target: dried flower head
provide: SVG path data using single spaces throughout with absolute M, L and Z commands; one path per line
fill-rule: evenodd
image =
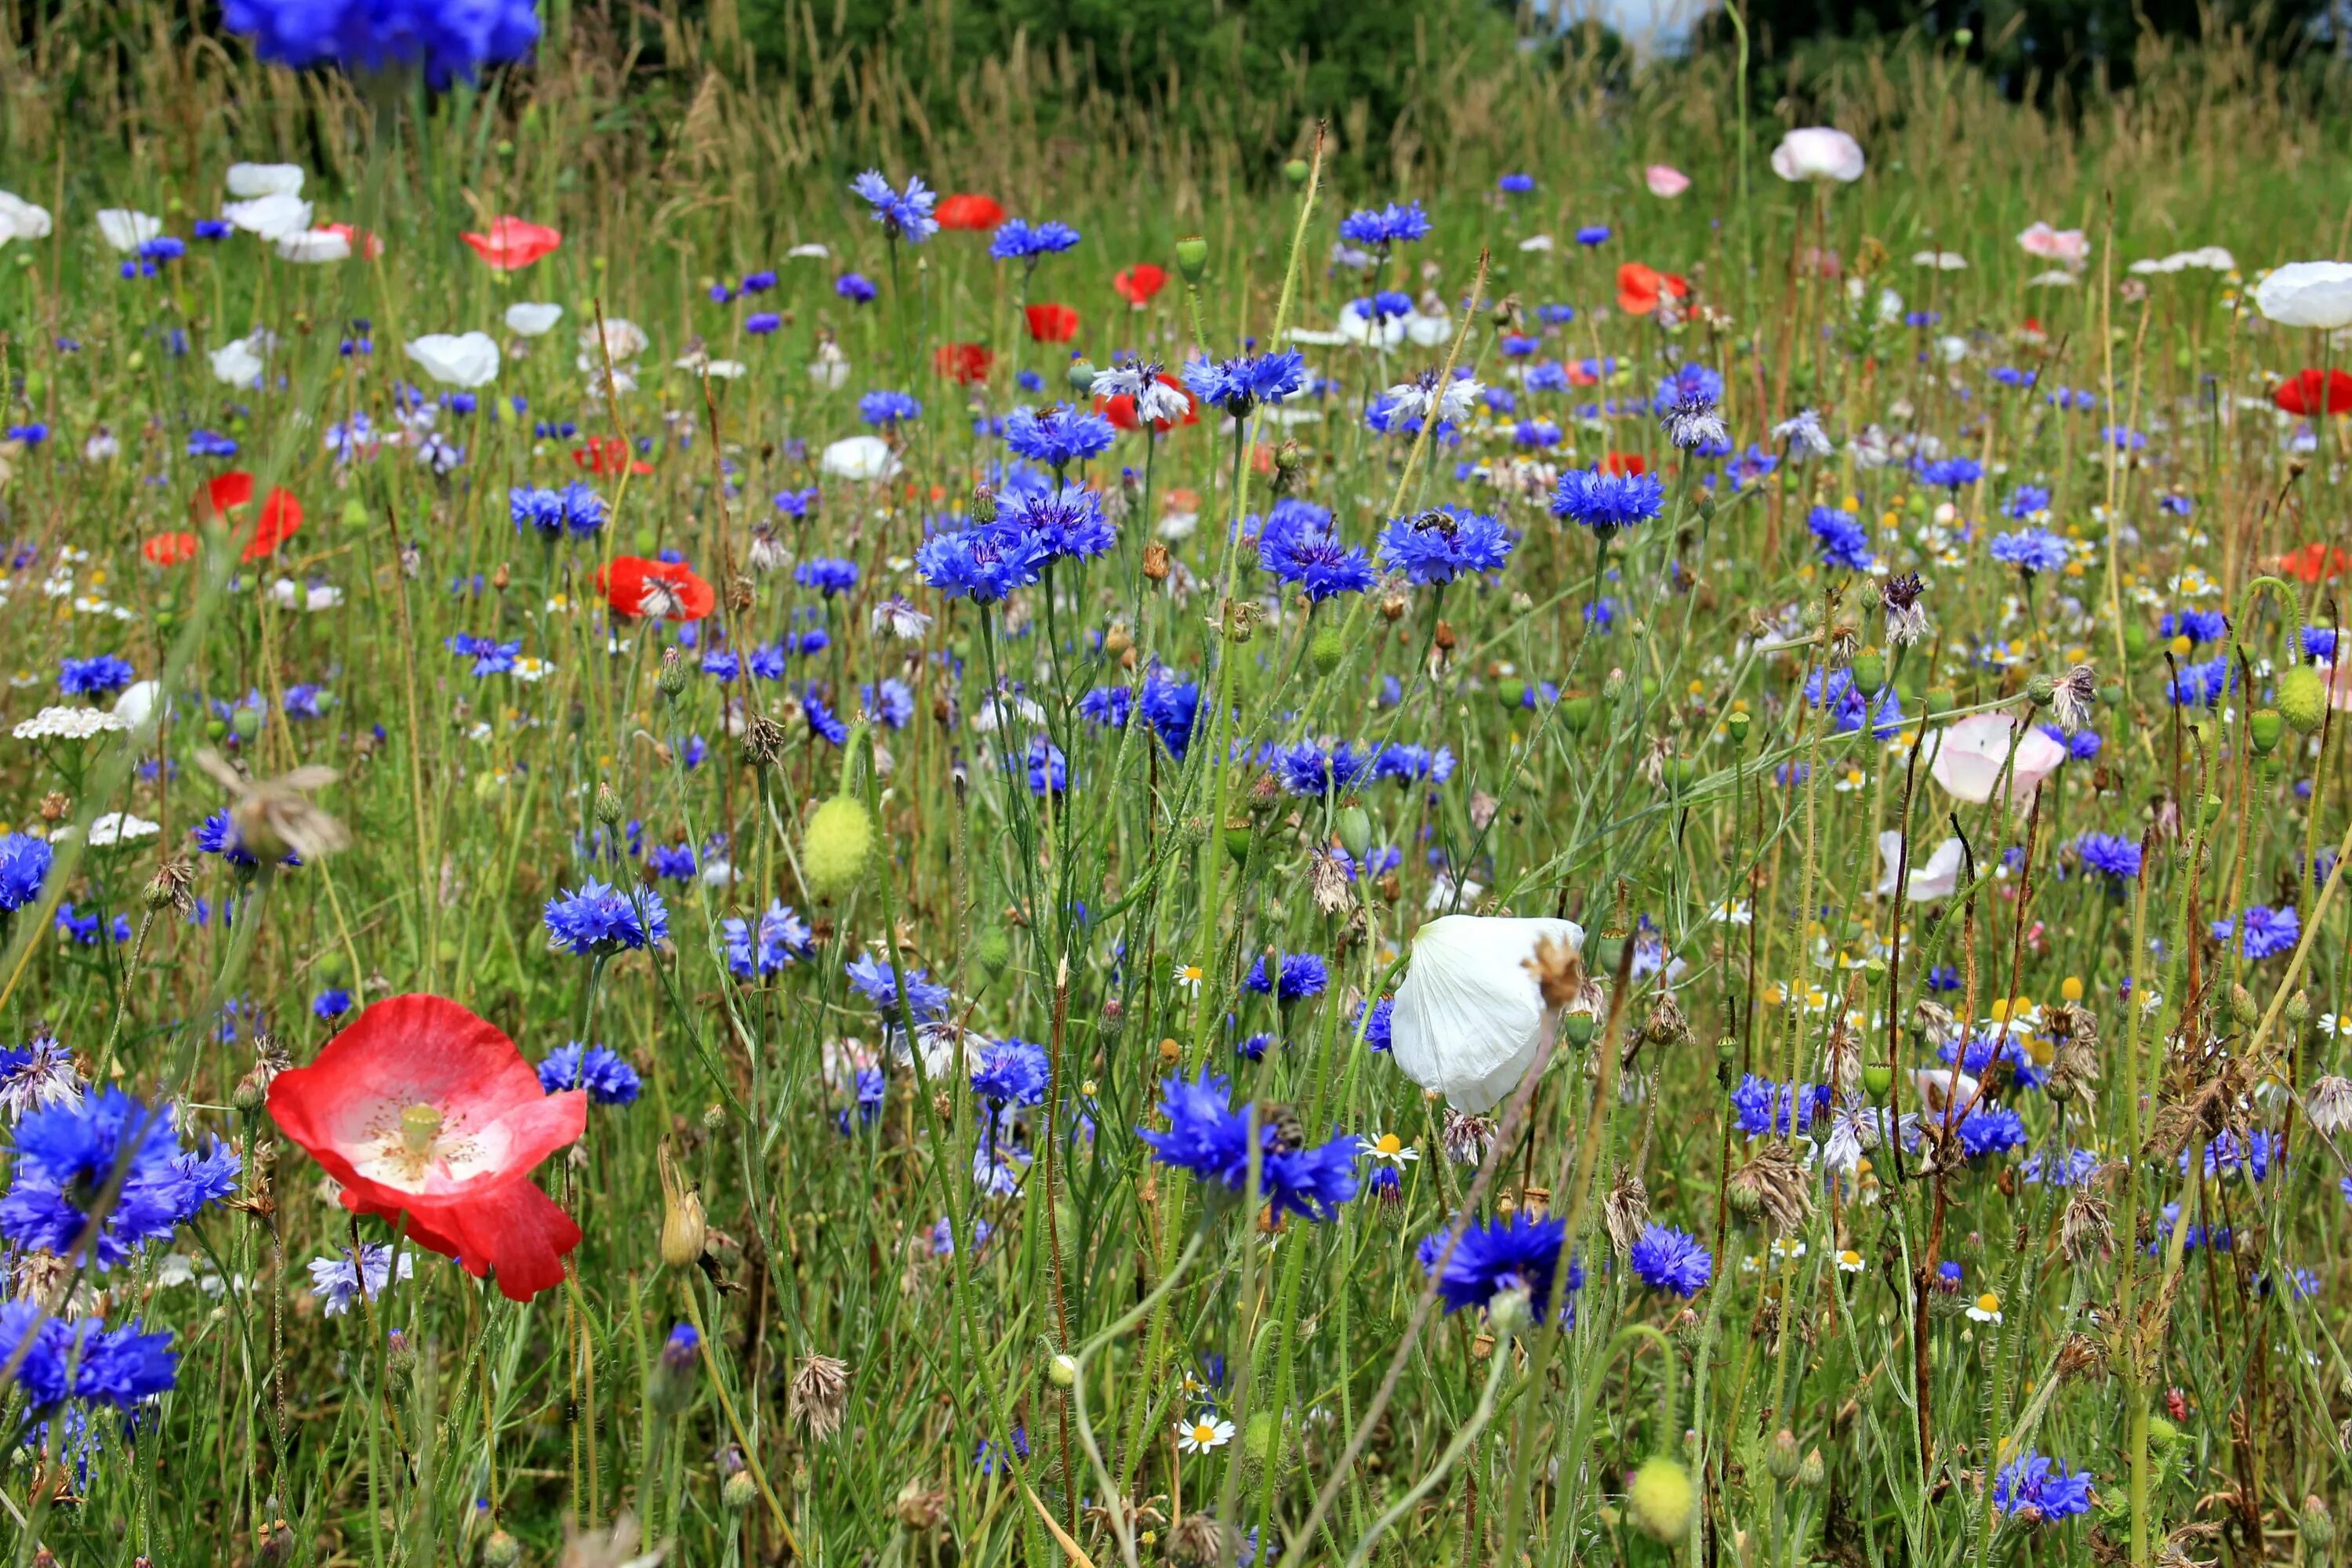
M 1631 1165 L 1621 1167 L 1617 1176 L 1602 1201 L 1603 1224 L 1618 1254 L 1623 1258 L 1651 1222 L 1645 1185 Z
M 1891 574 L 1881 586 L 1881 597 L 1888 643 L 1906 647 L 1919 640 L 1928 629 L 1926 613 L 1919 605 L 1926 588 L 1917 573 Z
M 1538 942 L 1532 957 L 1526 961 L 1526 967 L 1535 976 L 1547 1008 L 1557 1011 L 1580 999 L 1591 986 L 1578 950 L 1563 940 L 1548 935 Z
M 814 1352 L 803 1359 L 793 1378 L 788 1394 L 788 1409 L 794 1417 L 803 1422 L 813 1441 L 823 1442 L 839 1429 L 845 1411 L 849 1386 L 849 1370 L 845 1361 Z
M 2332 1138 L 2352 1127 L 2352 1081 L 2341 1076 L 2331 1074 L 2318 1079 L 2305 1098 L 2305 1110 L 2311 1127 Z
M 2061 1246 L 2068 1258 L 2079 1267 L 2087 1267 L 2098 1260 L 2111 1241 L 2112 1229 L 2109 1202 L 2086 1183 L 2074 1187 L 2061 1224 Z
M 2052 711 L 2059 725 L 2069 733 L 2081 730 L 2090 721 L 2092 708 L 2097 698 L 2095 668 L 2087 663 L 2078 663 L 2054 683 L 2052 691 Z
M 1441 1141 L 1449 1158 L 1459 1165 L 1475 1166 L 1482 1163 L 1497 1130 L 1494 1118 L 1484 1114 L 1465 1114 L 1448 1107 L 1441 1131 Z
M 1742 1167 L 1731 1175 L 1728 1185 L 1741 1207 L 1762 1214 L 1774 1229 L 1784 1235 L 1795 1235 L 1813 1209 L 1807 1173 L 1783 1141 L 1774 1139 L 1763 1142 Z

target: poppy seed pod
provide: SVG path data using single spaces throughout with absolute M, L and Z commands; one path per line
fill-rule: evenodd
M 1197 287 L 1204 278 L 1209 253 L 1206 239 L 1199 235 L 1181 237 L 1176 244 L 1176 258 L 1179 270 L 1188 285 Z
M 1696 1495 L 1687 1471 L 1675 1460 L 1660 1455 L 1643 1462 L 1627 1490 L 1627 1503 L 1635 1523 L 1652 1538 L 1663 1542 L 1679 1542 L 1688 1534 Z
M 2284 721 L 2280 711 L 2273 709 L 2261 709 L 2249 716 L 2249 734 L 2252 744 L 2257 755 L 2268 756 L 2276 749 L 2284 729 Z
M 2317 731 L 2326 716 L 2326 679 L 2310 665 L 2296 665 L 2280 675 L 2276 689 L 2277 713 L 2299 734 L 2308 735 Z
M 1287 182 L 1295 186 L 1304 185 L 1311 171 L 1307 160 L 1300 158 L 1292 158 L 1285 163 L 1283 172 Z
M 1361 805 L 1350 805 L 1340 809 L 1336 816 L 1335 831 L 1341 847 L 1352 859 L 1361 863 L 1370 850 L 1372 827 L 1368 812 Z
M 874 840 L 874 823 L 863 801 L 845 793 L 824 803 L 811 817 L 804 832 L 802 858 L 803 878 L 812 897 L 828 901 L 854 890 L 865 873 Z

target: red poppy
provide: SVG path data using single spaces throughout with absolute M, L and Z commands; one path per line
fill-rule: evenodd
M 467 231 L 459 236 L 489 267 L 501 271 L 519 270 L 559 249 L 563 238 L 557 229 L 510 216 L 495 217 L 487 235 Z
M 1109 396 L 1098 396 L 1094 399 L 1094 410 L 1120 431 L 1139 431 L 1144 426 L 1138 416 L 1133 395 L 1121 394 Z M 1198 424 L 1198 399 L 1179 378 L 1162 373 L 1158 378 L 1160 384 L 1175 389 L 1185 397 L 1186 408 L 1181 419 L 1156 419 L 1150 422 L 1156 431 L 1164 432 L 1179 425 L 1190 426 Z
M 2273 394 L 2273 403 L 2282 410 L 2293 416 L 2308 416 L 2317 411 L 2322 378 L 2320 370 L 2308 368 L 2281 384 Z M 2339 369 L 2326 373 L 2326 412 L 2334 416 L 2352 412 L 2352 374 Z
M 2284 554 L 2278 563 L 2281 573 L 2307 584 L 2315 584 L 2325 579 L 2333 580 L 2343 575 L 2347 567 L 2352 567 L 2352 552 L 2340 546 L 2331 547 L 2320 542 L 2314 542 Z
M 969 193 L 958 193 L 941 198 L 934 208 L 933 216 L 943 230 L 991 231 L 1002 225 L 1006 216 L 1003 206 L 989 195 Z
M 304 516 L 299 501 L 284 488 L 273 487 L 264 500 L 256 531 L 244 546 L 241 558 L 247 563 L 265 559 L 302 527 Z M 256 479 L 248 471 L 230 470 L 209 480 L 194 500 L 193 510 L 200 521 L 234 521 L 234 513 L 252 501 Z
M 591 437 L 572 451 L 572 457 L 578 466 L 598 476 L 610 476 L 625 471 L 636 474 L 648 474 L 653 471 L 651 464 L 643 461 L 628 459 L 626 443 L 618 436 Z
M 986 382 L 992 369 L 993 352 L 984 344 L 973 342 L 948 342 L 935 349 L 935 368 L 940 375 L 961 384 L 979 384 Z
M 1056 303 L 1042 303 L 1027 306 L 1025 312 L 1029 333 L 1034 342 L 1057 343 L 1069 342 L 1076 335 L 1080 322 L 1078 313 L 1068 306 Z
M 380 237 L 359 230 L 352 225 L 341 223 L 324 225 L 320 232 L 337 235 L 345 241 L 353 254 L 362 255 L 370 258 L 380 257 L 383 250 L 383 242 Z
M 196 534 L 183 531 L 162 532 L 150 537 L 142 544 L 142 552 L 148 561 L 159 566 L 173 566 L 194 560 L 199 552 L 199 542 Z
M 549 1094 L 512 1041 L 495 1026 L 452 1001 L 430 994 L 405 994 L 378 1002 L 330 1041 L 311 1066 L 279 1072 L 270 1084 L 267 1104 L 274 1121 L 341 1185 L 341 1202 L 350 1212 L 383 1218 L 418 1244 L 457 1260 L 478 1279 L 495 1267 L 499 1289 L 510 1300 L 522 1302 L 564 1280 L 562 1258 L 582 1238 L 580 1228 L 530 1178 L 534 1166 L 584 1131 L 588 1095 L 581 1089 Z
M 616 558 L 596 574 L 596 584 L 606 595 L 609 609 L 617 616 L 656 616 L 667 620 L 696 621 L 710 614 L 716 605 L 712 586 L 682 563 L 625 556 Z
M 1648 472 L 1648 465 L 1644 457 L 1638 453 L 1612 451 L 1605 454 L 1600 466 L 1604 474 L 1625 477 L 1640 476 Z
M 1688 282 L 1679 275 L 1664 274 L 1639 262 L 1627 262 L 1618 268 L 1618 306 L 1624 313 L 1639 316 L 1654 313 L 1662 297 L 1668 296 L 1678 300 L 1688 296 Z
M 1141 310 L 1166 285 L 1168 275 L 1163 268 L 1149 263 L 1141 263 L 1124 268 L 1114 276 L 1113 289 L 1137 310 Z

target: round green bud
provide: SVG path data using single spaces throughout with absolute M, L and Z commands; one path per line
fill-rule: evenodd
M 2284 731 L 2285 721 L 2278 710 L 2266 708 L 2256 710 L 2249 716 L 2249 738 L 2257 755 L 2268 756 L 2275 750 Z
M 1590 728 L 1594 713 L 1594 699 L 1588 695 L 1579 695 L 1563 699 L 1559 705 L 1559 717 L 1562 723 L 1570 733 L 1581 735 Z
M 261 715 L 258 710 L 240 707 L 233 711 L 229 723 L 230 729 L 241 742 L 249 742 L 257 737 L 261 727 Z
M 1307 160 L 1301 158 L 1293 158 L 1286 162 L 1283 171 L 1286 179 L 1294 186 L 1304 185 L 1311 172 Z
M 1627 1505 L 1634 1521 L 1644 1533 L 1662 1542 L 1680 1542 L 1688 1536 L 1696 1495 L 1687 1470 L 1676 1460 L 1662 1456 L 1648 1459 L 1638 1468 L 1627 1492 Z
M 1525 701 L 1528 687 L 1523 679 L 1515 676 L 1503 679 L 1496 683 L 1496 691 L 1498 702 L 1507 710 L 1519 709 Z
M 844 794 L 824 803 L 812 816 L 805 829 L 802 856 L 803 877 L 813 897 L 827 901 L 854 890 L 864 876 L 875 837 L 874 823 L 863 801 Z
M 1344 660 L 1346 650 L 1345 639 L 1339 626 L 1326 622 L 1317 627 L 1309 645 L 1309 658 L 1318 674 L 1328 676 L 1334 672 Z
M 1196 286 L 1204 279 L 1209 255 L 1209 247 L 1204 237 L 1190 236 L 1178 239 L 1175 248 L 1178 269 L 1188 285 Z
M 1013 952 L 1012 942 L 1008 932 L 1000 927 L 992 927 L 982 931 L 974 942 L 973 958 L 983 973 L 991 977 L 1001 974 L 1011 962 Z
M 2277 712 L 2298 734 L 2308 735 L 2318 731 L 2325 718 L 2327 702 L 2326 681 L 2315 668 L 2299 663 L 2280 675 L 2276 688 Z
M 1863 1081 L 1866 1091 L 1874 1101 L 1884 1100 L 1891 1087 L 1893 1075 L 1891 1068 L 1885 1062 L 1867 1064 L 1863 1070 Z
M 1735 745 L 1743 745 L 1748 734 L 1752 721 L 1749 714 L 1744 710 L 1734 710 L 1727 716 L 1725 722 L 1729 738 Z
M 1361 805 L 1350 805 L 1341 808 L 1336 815 L 1334 827 L 1341 847 L 1351 858 L 1360 863 L 1367 859 L 1371 845 L 1372 827 L 1368 811 Z
M 749 1510 L 758 1498 L 756 1482 L 747 1470 L 740 1470 L 729 1476 L 722 1484 L 720 1497 L 723 1507 L 730 1512 L 740 1513 Z
M 1886 678 L 1886 664 L 1884 655 L 1874 647 L 1868 647 L 1855 655 L 1851 661 L 1850 669 L 1854 688 L 1866 699 L 1875 699 L 1884 689 Z
M 1089 392 L 1097 374 L 1096 369 L 1089 361 L 1080 358 L 1071 362 L 1066 374 L 1068 384 L 1074 394 L 1083 396 Z

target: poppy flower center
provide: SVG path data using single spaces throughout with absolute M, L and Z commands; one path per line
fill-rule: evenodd
M 671 584 L 660 578 L 647 577 L 642 590 L 640 603 L 640 614 L 646 616 L 669 618 L 684 614 L 684 602 Z

